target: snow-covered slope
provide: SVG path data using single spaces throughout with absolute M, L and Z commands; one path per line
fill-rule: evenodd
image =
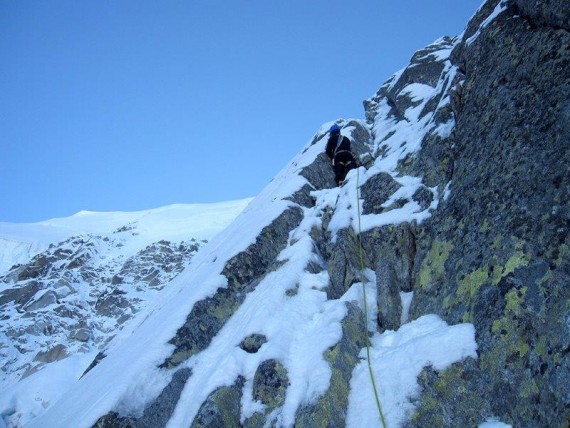
M 122 236 L 129 236 L 123 243 L 124 254 L 128 256 L 133 254 L 150 244 L 162 240 L 177 242 L 193 238 L 197 240 L 208 240 L 230 223 L 233 218 L 247 205 L 250 199 L 209 204 L 179 204 L 135 212 L 96 212 L 82 211 L 70 217 L 53 219 L 36 223 L 0 223 L 0 274 L 14 265 L 27 262 L 35 255 L 47 249 L 49 245 L 61 242 L 73 236 L 88 235 L 108 235 L 129 232 Z
M 357 120 L 339 122 L 368 167 L 351 171 L 345 186 L 336 189 L 324 151 L 329 124 L 324 125 L 315 136 L 230 226 L 209 242 L 192 260 L 188 267 L 108 345 L 103 359 L 56 401 L 45 402 L 46 411 L 31 422 L 31 426 L 120 426 L 140 422 L 152 426 L 213 426 L 202 406 L 221 388 L 235 388 L 240 396 L 241 408 L 232 418 L 246 425 L 260 419 L 278 426 L 292 426 L 298 418 L 310 417 L 310 409 L 338 380 L 330 365 L 331 349 L 346 341 L 357 340 L 351 345 L 357 353 L 347 357 L 353 362 L 354 375 L 343 381 L 352 392 L 347 399 L 346 420 L 349 426 L 373 426 L 379 423 L 365 363 L 358 361 L 358 352 L 363 345 L 362 338 L 345 339 L 344 324 L 347 318 L 362 319 L 364 288 L 368 295 L 368 325 L 373 336 L 371 359 L 377 376 L 389 426 L 399 426 L 412 407 L 409 400 L 417 389 L 416 376 L 428 364 L 441 369 L 468 356 L 477 356 L 472 325 L 449 326 L 436 316 L 426 316 L 404 326 L 401 331 L 381 334 L 373 327 L 378 314 L 376 300 L 378 279 L 374 269 L 366 269 L 360 281 L 355 278 L 335 289 L 332 268 L 319 247 L 340 244 L 348 231 L 369 231 L 384 225 L 426 220 L 437 207 L 444 189 L 425 187 L 420 177 L 399 174 L 397 164 L 417 151 L 428 133 L 448 136 L 453 119 L 441 113 L 450 100 L 446 94 L 454 77 L 453 67 L 446 61 L 454 44 L 444 39 L 431 46 L 433 57 L 441 64 L 441 76 L 435 86 L 412 84 L 400 90 L 398 96 L 411 102 L 402 118 L 394 117 L 390 106 L 373 98 L 376 119 L 370 124 Z M 359 188 L 364 189 L 381 175 L 394 180 L 396 189 L 381 209 L 366 209 L 358 195 Z M 265 367 L 274 376 L 286 373 L 278 382 L 282 390 L 264 392 L 258 381 Z M 405 379 L 397 362 L 407 354 L 417 354 L 417 360 L 406 368 Z M 422 108 L 437 99 L 435 112 L 422 116 Z M 431 343 L 435 340 L 449 344 L 444 349 Z M 250 350 L 245 343 L 261 341 Z M 158 401 L 171 403 L 166 410 Z
M 0 223 L 0 252 L 5 263 L 11 267 L 0 272 L 0 316 L 2 320 L 0 343 L 2 391 L 26 391 L 12 399 L 43 407 L 54 391 L 61 395 L 71 380 L 75 380 L 127 321 L 157 295 L 169 281 L 181 272 L 204 244 L 227 226 L 247 205 L 251 199 L 211 204 L 176 205 L 133 213 L 123 212 L 103 213 L 81 212 L 73 216 L 32 224 Z M 28 380 L 29 376 L 50 380 L 47 385 L 39 386 L 36 380 Z M 24 384 L 33 384 L 34 393 L 30 395 Z M 11 420 L 20 420 L 18 415 Z

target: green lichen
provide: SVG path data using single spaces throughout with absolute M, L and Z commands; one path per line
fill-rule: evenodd
M 468 361 L 466 366 L 462 363 L 457 363 L 440 372 L 436 372 L 432 369 L 424 369 L 420 375 L 419 379 L 423 392 L 419 398 L 414 412 L 410 417 L 408 426 L 426 427 L 463 426 L 475 426 L 481 419 L 480 413 L 487 404 L 479 394 L 474 394 L 473 386 L 470 382 L 473 376 Z M 442 403 L 462 403 L 462 406 L 453 406 L 452 414 L 442 408 Z
M 352 373 L 359 360 L 358 356 L 361 349 L 365 346 L 364 323 L 363 313 L 352 303 L 347 305 L 349 309 L 348 316 L 342 321 L 343 335 L 341 341 L 323 353 L 323 357 L 329 364 L 331 371 L 329 389 L 313 403 L 298 410 L 295 422 L 295 426 L 299 428 L 337 426 L 345 419 L 348 406 L 348 399 L 350 391 L 350 382 Z
M 350 386 L 349 379 L 344 371 L 336 367 L 354 367 L 358 361 L 356 357 L 346 353 L 343 353 L 340 345 L 336 345 L 325 352 L 324 355 L 325 360 L 330 363 L 332 372 L 331 375 L 329 388 L 326 393 L 319 398 L 310 418 L 310 425 L 307 425 L 305 420 L 299 418 L 296 422 L 296 426 L 300 428 L 311 426 L 333 426 L 337 421 L 331 420 L 339 409 L 346 409 L 348 406 L 348 398 L 350 390 Z M 348 338 L 352 335 L 362 335 L 362 331 L 349 331 L 345 328 L 345 334 Z
M 265 415 L 259 412 L 255 412 L 251 417 L 246 420 L 243 426 L 247 428 L 261 428 L 265 425 L 266 419 Z
M 519 289 L 514 287 L 505 294 L 505 306 L 502 318 L 492 321 L 491 332 L 497 336 L 497 346 L 493 348 L 490 352 L 482 356 L 481 367 L 492 373 L 500 372 L 506 366 L 513 367 L 522 364 L 524 358 L 527 357 L 531 349 L 528 340 L 525 336 L 523 328 L 518 321 L 523 318 L 526 310 L 525 301 L 525 296 L 527 292 L 527 286 Z M 546 353 L 546 343 L 544 338 L 543 338 L 537 351 L 539 355 Z
M 503 243 L 503 237 L 500 235 L 498 235 L 493 241 L 491 248 L 495 250 L 502 247 Z
M 324 357 L 327 362 L 331 363 L 335 361 L 339 356 L 340 352 L 340 347 L 336 346 L 333 347 L 324 352 Z
M 506 334 L 506 331 L 503 319 L 497 319 L 499 320 L 494 320 L 492 324 L 492 330 L 490 330 L 494 333 L 499 333 L 503 335 Z
M 504 355 L 504 350 L 495 348 L 494 348 L 489 351 L 481 355 L 481 368 L 486 371 L 490 373 L 497 373 L 503 367 L 505 359 Z
M 487 266 L 480 268 L 469 274 L 463 279 L 458 281 L 459 286 L 457 292 L 457 297 L 462 300 L 469 299 L 473 298 L 475 296 L 482 285 L 489 282 L 489 270 Z
M 547 339 L 543 336 L 541 336 L 535 348 L 535 352 L 542 358 L 545 358 L 547 355 L 547 350 L 548 352 L 547 345 Z
M 519 342 L 517 345 L 517 350 L 521 358 L 527 355 L 530 349 L 530 346 L 525 342 Z
M 441 404 L 440 400 L 433 396 L 425 394 L 423 395 L 421 400 L 421 404 L 416 410 L 410 418 L 409 421 L 412 426 L 419 426 L 423 425 L 423 420 L 425 420 L 426 416 L 429 417 L 430 423 L 434 426 L 444 426 L 443 417 L 439 414 L 441 410 Z
M 453 247 L 451 243 L 435 240 L 431 247 L 422 264 L 419 274 L 419 284 L 422 289 L 428 290 L 435 284 L 441 280 L 445 271 L 445 264 Z
M 287 389 L 290 384 L 286 368 L 277 360 L 273 359 L 265 361 L 259 365 L 254 376 L 253 383 L 253 398 L 258 401 L 261 401 L 265 407 L 263 417 L 265 418 L 278 407 L 282 406 L 285 400 Z M 250 424 L 247 426 L 258 426 Z
M 536 381 L 537 380 L 530 378 L 532 379 L 528 379 L 522 384 L 520 392 L 520 396 L 525 399 L 539 394 L 540 393 L 540 389 Z
M 561 267 L 562 263 L 563 263 L 567 262 L 570 258 L 570 248 L 567 244 L 563 244 L 559 246 L 558 251 L 558 257 L 555 262 L 555 263 L 557 267 Z
M 440 394 L 449 396 L 453 395 L 450 386 L 458 384 L 461 385 L 461 378 L 463 373 L 463 369 L 458 365 L 453 365 L 453 366 L 441 372 L 440 372 L 438 381 L 435 386 L 435 390 Z M 455 392 L 466 392 L 465 387 Z
M 485 219 L 481 227 L 480 226 L 480 231 L 481 233 L 485 233 L 490 230 L 491 224 L 488 219 Z
M 222 321 L 226 321 L 228 319 L 236 312 L 240 304 L 237 300 L 232 298 L 226 299 L 221 299 L 216 303 L 219 303 L 211 308 L 211 312 L 213 316 Z
M 517 251 L 514 255 L 509 258 L 504 267 L 502 274 L 503 277 L 508 275 L 513 272 L 519 267 L 528 265 L 530 259 L 521 251 Z
M 521 306 L 524 302 L 524 297 L 527 291 L 527 287 L 520 289 L 511 289 L 505 296 L 506 301 L 506 305 L 505 310 L 513 313 L 517 315 L 521 313 L 522 309 Z
M 343 409 L 347 408 L 350 389 L 349 385 L 344 378 L 344 374 L 339 370 L 333 368 L 329 389 L 326 394 L 320 397 L 314 411 L 311 416 L 311 423 L 306 425 L 304 420 L 298 420 L 295 426 L 302 428 L 312 426 L 332 426 L 339 421 L 332 420 L 337 409 Z
M 200 352 L 194 348 L 187 350 L 181 350 L 175 353 L 169 358 L 165 361 L 164 366 L 169 369 L 173 368 L 177 366 L 181 363 L 185 361 L 193 355 Z
M 240 427 L 239 407 L 235 408 L 236 404 L 240 402 L 240 394 L 235 390 L 231 388 L 221 388 L 214 400 L 216 407 L 220 410 L 222 419 L 224 422 L 224 426 L 229 428 L 234 427 Z
M 519 267 L 528 265 L 529 259 L 522 251 L 518 250 L 502 265 L 497 263 L 496 258 L 494 258 L 490 261 L 490 265 L 485 265 L 468 274 L 463 277 L 459 273 L 457 279 L 458 287 L 455 295 L 444 301 L 443 306 L 447 308 L 461 302 L 468 304 L 473 302 L 473 298 L 477 295 L 482 286 L 486 284 L 496 286 L 503 278 L 512 273 Z M 468 312 L 463 315 L 464 322 L 469 322 L 472 318 L 471 312 Z M 510 303 L 515 307 L 515 302 Z M 514 296 L 509 296 L 506 298 L 511 298 Z

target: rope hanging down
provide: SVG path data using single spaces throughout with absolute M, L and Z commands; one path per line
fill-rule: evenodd
M 368 333 L 368 309 L 366 291 L 364 271 L 365 268 L 363 256 L 363 250 L 361 234 L 361 216 L 360 207 L 359 184 L 359 166 L 357 169 L 356 192 L 357 200 L 356 199 L 358 218 L 358 237 L 361 281 L 363 293 L 364 306 L 365 328 L 365 337 L 368 368 L 376 402 L 383 428 L 387 428 L 387 426 L 383 412 L 372 368 L 370 354 L 370 346 L 371 346 Z

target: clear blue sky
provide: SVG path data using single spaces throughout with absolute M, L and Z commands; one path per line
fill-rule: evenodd
M 483 0 L 190 0 L 184 1 L 118 0 L 1 0 L 0 13 L 0 221 L 27 222 L 71 215 L 80 210 L 107 211 L 133 211 L 177 203 L 214 202 L 255 196 L 306 143 L 323 123 L 338 118 L 364 118 L 362 101 L 372 95 L 389 76 L 405 66 L 414 52 L 441 36 L 459 34 Z

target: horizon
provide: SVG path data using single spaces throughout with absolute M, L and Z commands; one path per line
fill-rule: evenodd
M 322 124 L 339 118 L 365 118 L 362 104 L 393 74 L 407 65 L 414 52 L 443 36 L 459 36 L 483 0 L 415 2 L 411 0 L 381 5 L 369 0 L 359 3 L 315 1 L 308 5 L 299 0 L 285 4 L 267 4 L 259 0 L 246 3 L 231 2 L 161 3 L 150 0 L 141 1 L 79 3 L 63 0 L 55 7 L 47 2 L 5 3 L 0 6 L 0 45 L 5 61 L 0 87 L 4 96 L 0 104 L 0 127 L 5 155 L 0 170 L 3 200 L 0 222 L 30 223 L 71 216 L 79 212 L 141 211 L 176 204 L 207 204 L 255 197 L 311 138 Z

